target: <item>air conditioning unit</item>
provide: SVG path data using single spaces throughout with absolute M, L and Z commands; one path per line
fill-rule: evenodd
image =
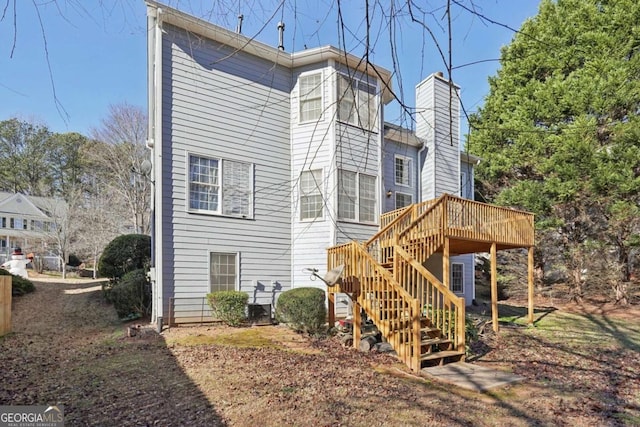
M 271 312 L 271 304 L 248 304 L 248 319 L 251 324 L 256 325 L 269 325 L 273 323 Z

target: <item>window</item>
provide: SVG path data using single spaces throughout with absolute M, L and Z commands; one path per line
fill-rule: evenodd
M 6 217 L 2 217 L 1 219 L 0 226 L 2 228 L 6 228 Z
M 376 178 L 377 177 L 344 170 L 339 170 L 338 181 L 338 215 L 339 219 L 363 222 L 376 222 L 376 209 L 377 201 Z
M 411 194 L 408 194 L 397 192 L 395 194 L 395 209 L 397 209 L 405 207 L 410 205 L 413 203 Z
M 452 292 L 460 294 L 464 292 L 464 273 L 463 275 L 464 268 L 464 264 L 460 263 L 451 263 L 451 288 Z
M 460 177 L 460 197 L 472 199 L 473 197 L 471 193 L 471 182 L 468 182 L 467 178 L 467 174 L 465 172 L 461 172 Z
M 193 211 L 244 217 L 250 217 L 252 213 L 252 191 L 253 183 L 252 164 L 228 160 L 189 155 L 189 210 Z
M 23 219 L 21 218 L 10 218 L 10 228 L 15 229 L 26 229 L 26 224 L 23 224 Z
M 300 122 L 304 122 L 319 119 L 322 112 L 322 77 L 320 73 L 316 73 L 316 74 L 301 76 L 299 80 L 299 92 L 300 114 Z
M 338 110 L 337 115 L 339 121 L 359 126 L 363 128 L 375 131 L 377 129 L 376 122 L 377 117 L 376 92 L 376 86 L 354 79 L 339 73 L 337 86 L 338 92 Z
M 233 253 L 224 253 L 210 252 L 210 288 L 211 292 L 221 291 L 236 290 L 237 288 L 237 254 Z
M 322 169 L 307 171 L 302 171 L 300 178 L 300 201 L 301 219 L 303 220 L 308 219 L 323 218 L 323 200 L 321 188 L 322 176 Z
M 373 176 L 361 174 L 359 176 L 359 221 L 364 222 L 376 222 L 376 178 Z
M 411 159 L 405 157 L 397 156 L 395 158 L 395 184 L 410 187 L 411 185 Z

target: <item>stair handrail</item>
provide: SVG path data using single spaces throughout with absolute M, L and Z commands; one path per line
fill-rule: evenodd
M 414 295 L 410 290 L 406 290 L 412 297 L 417 299 L 423 309 L 423 316 L 428 318 L 430 322 L 442 332 L 447 338 L 451 339 L 458 351 L 465 351 L 465 313 L 466 305 L 464 297 L 460 297 L 453 292 L 448 288 L 433 274 L 401 247 L 397 246 L 395 251 L 393 275 L 397 283 L 402 283 L 401 276 L 405 273 L 399 268 L 401 261 L 407 264 L 426 280 L 439 294 L 434 296 L 431 292 L 425 292 L 423 281 L 421 289 L 414 289 L 416 294 L 422 293 L 422 295 Z M 455 317 L 455 327 L 445 327 L 447 321 L 444 317 L 444 313 L 438 312 L 445 309 L 448 301 L 454 306 L 453 312 Z M 435 314 L 430 316 L 430 312 Z
M 399 242 L 401 238 L 419 223 L 423 219 L 429 214 L 437 207 L 444 202 L 442 201 L 448 197 L 448 193 L 444 193 L 436 199 L 436 201 L 428 208 L 414 219 L 411 224 L 398 234 L 396 241 Z M 445 230 L 440 230 L 443 232 Z
M 382 334 L 393 347 L 400 359 L 416 372 L 420 370 L 420 320 L 421 310 L 419 301 L 399 285 L 392 273 L 387 270 L 374 259 L 362 243 L 355 241 L 329 249 L 329 267 L 333 266 L 332 254 L 336 254 L 341 251 L 345 252 L 341 261 L 345 261 L 345 269 L 343 273 L 343 281 L 335 291 L 350 291 L 356 293 L 358 305 L 362 307 L 370 318 L 376 325 Z M 378 293 L 388 293 L 396 292 L 400 301 L 390 305 L 381 310 L 376 304 L 380 303 L 379 299 L 370 299 Z M 370 266 L 373 277 L 368 277 L 365 273 L 367 262 Z M 359 282 L 358 286 L 353 286 L 351 282 L 355 277 Z M 383 311 L 387 314 L 387 320 L 380 317 Z
M 402 221 L 405 217 L 409 215 L 413 215 L 417 208 L 417 204 L 411 204 L 404 212 L 399 215 L 385 227 L 380 230 L 364 243 L 365 249 L 369 246 L 375 241 L 382 235 L 386 232 L 394 227 L 398 223 Z

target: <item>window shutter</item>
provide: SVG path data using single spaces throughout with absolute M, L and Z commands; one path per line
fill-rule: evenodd
M 227 215 L 236 215 L 249 216 L 251 207 L 251 192 L 250 188 L 251 178 L 251 164 L 225 160 L 223 162 L 223 186 L 222 197 L 223 213 Z

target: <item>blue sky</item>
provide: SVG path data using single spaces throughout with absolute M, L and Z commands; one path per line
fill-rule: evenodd
M 15 47 L 13 1 L 0 24 L 0 121 L 13 117 L 46 125 L 54 132 L 78 132 L 89 135 L 92 128 L 100 126 L 110 104 L 128 103 L 146 108 L 146 9 L 143 0 L 18 0 L 16 5 Z M 282 19 L 285 23 L 285 49 L 290 51 L 332 44 L 360 56 L 363 52 L 364 28 L 364 1 L 341 1 L 345 33 L 338 27 L 336 0 L 172 0 L 165 3 L 230 29 L 235 29 L 238 13 L 244 14 L 243 33 L 268 44 L 277 45 L 276 23 Z M 403 93 L 406 104 L 413 105 L 413 91 L 416 84 L 431 73 L 447 70 L 430 35 L 410 20 L 406 7 L 397 11 L 394 31 L 397 66 L 391 59 L 388 26 L 382 24 L 380 7 L 371 11 L 372 28 L 370 32 L 373 62 L 399 72 L 403 89 L 394 81 L 396 92 Z M 490 23 L 454 4 L 452 8 L 452 54 L 454 67 L 473 62 L 499 58 L 501 48 L 513 38 L 512 30 Z M 462 87 L 461 95 L 464 106 L 470 111 L 477 109 L 488 90 L 487 77 L 496 73 L 498 61 L 489 61 L 452 70 L 453 80 Z M 476 11 L 494 21 L 518 29 L 525 19 L 537 13 L 539 0 L 473 0 Z M 413 2 L 426 3 L 424 19 L 435 36 L 443 52 L 448 56 L 448 33 L 443 0 Z M 401 123 L 400 109 L 397 103 L 386 110 L 386 120 Z M 470 8 L 471 0 L 458 0 Z M 389 1 L 381 0 L 387 10 Z M 45 49 L 43 30 L 47 40 Z M 414 16 L 421 14 L 413 9 Z

